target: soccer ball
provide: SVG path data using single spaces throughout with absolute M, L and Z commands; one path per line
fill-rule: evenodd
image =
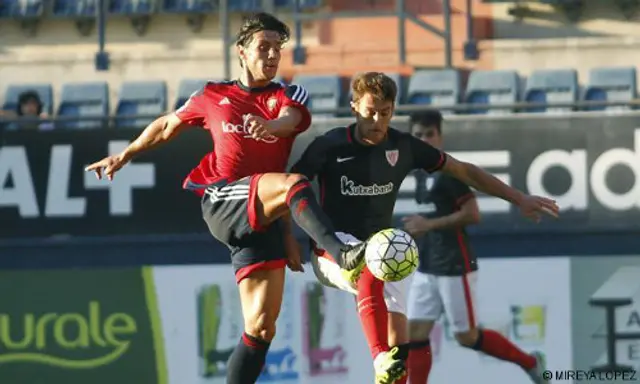
M 390 228 L 380 231 L 372 236 L 369 240 L 365 250 L 365 256 L 367 267 L 375 277 L 381 280 L 389 282 L 402 280 L 410 275 L 417 269 L 419 262 L 419 254 L 417 246 L 411 235 L 399 229 Z

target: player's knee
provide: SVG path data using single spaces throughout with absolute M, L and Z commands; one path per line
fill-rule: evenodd
M 246 328 L 246 332 L 251 335 L 255 337 L 259 338 L 265 341 L 269 342 L 274 339 L 276 332 L 276 323 L 277 317 L 265 312 L 258 315 L 254 317 L 247 323 Z
M 471 329 L 471 330 L 460 332 L 455 333 L 455 338 L 460 345 L 466 347 L 470 348 L 474 346 L 476 344 L 477 340 L 477 333 L 475 329 Z
M 409 336 L 411 341 L 423 341 L 429 339 L 431 330 L 433 326 L 433 322 L 421 321 L 409 321 Z

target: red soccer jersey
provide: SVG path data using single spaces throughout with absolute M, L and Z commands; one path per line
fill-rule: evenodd
M 266 87 L 249 89 L 237 81 L 215 83 L 211 81 L 201 90 L 193 94 L 185 104 L 175 114 L 186 124 L 203 127 L 210 132 L 214 143 L 213 151 L 205 156 L 197 167 L 193 169 L 184 182 L 183 187 L 197 190 L 201 194 L 206 186 L 224 179 L 234 181 L 250 175 L 272 172 L 284 172 L 296 135 L 304 131 L 309 127 L 311 120 L 310 114 L 307 108 L 308 93 L 303 87 L 294 85 L 284 86 L 277 83 L 272 83 Z M 287 138 L 253 139 L 248 133 L 245 116 L 249 114 L 272 120 L 278 117 L 281 109 L 286 106 L 296 107 L 302 112 L 303 118 L 297 128 L 297 134 Z

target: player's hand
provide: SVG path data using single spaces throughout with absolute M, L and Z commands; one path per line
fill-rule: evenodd
M 257 139 L 273 139 L 274 137 L 271 133 L 271 129 L 269 125 L 269 121 L 261 117 L 253 115 L 248 115 L 246 118 L 245 123 L 248 128 L 248 132 L 252 138 Z
M 284 240 L 285 244 L 285 248 L 287 259 L 287 265 L 289 269 L 295 272 L 304 272 L 304 268 L 302 262 L 302 253 L 300 245 L 295 237 L 291 234 L 286 234 Z
M 404 230 L 408 233 L 415 237 L 419 237 L 427 233 L 430 229 L 429 220 L 424 217 L 420 215 L 412 215 L 401 218 L 404 225 Z
M 559 214 L 559 208 L 555 201 L 551 199 L 538 196 L 525 195 L 519 205 L 522 215 L 537 223 L 540 222 L 542 214 L 545 214 L 554 218 L 558 218 Z
M 104 175 L 109 181 L 113 180 L 115 173 L 129 162 L 121 155 L 113 155 L 105 158 L 86 167 L 84 171 L 90 172 L 94 172 L 96 176 L 100 181 Z

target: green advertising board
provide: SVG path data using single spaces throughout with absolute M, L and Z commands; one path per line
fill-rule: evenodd
M 51 383 L 80 384 L 111 384 L 115 383 L 164 384 L 166 380 L 162 339 L 151 269 L 130 268 L 93 270 L 89 269 L 33 271 L 0 271 L 0 377 L 3 384 L 30 384 Z

